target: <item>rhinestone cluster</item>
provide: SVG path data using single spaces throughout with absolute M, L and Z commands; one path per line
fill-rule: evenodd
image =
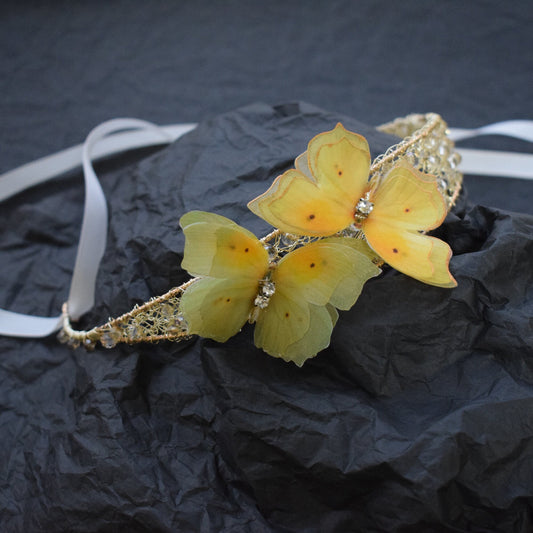
M 359 221 L 366 219 L 370 214 L 374 208 L 374 204 L 366 197 L 359 200 L 355 207 L 355 218 Z
M 275 293 L 275 286 L 274 282 L 267 280 L 261 280 L 259 287 L 259 292 L 254 301 L 254 306 L 264 310 L 268 306 L 270 299 Z

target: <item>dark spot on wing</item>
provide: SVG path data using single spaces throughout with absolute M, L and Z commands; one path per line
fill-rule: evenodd
M 285 312 L 285 318 L 289 318 L 290 314 L 289 312 Z
M 315 214 L 311 214 L 308 216 L 308 220 L 312 220 L 315 219 Z
M 404 212 L 406 213 L 410 212 L 410 208 L 405 208 Z
M 244 249 L 244 252 L 247 253 L 249 252 L 249 248 L 248 247 Z
M 342 176 L 343 173 L 342 170 L 338 170 L 338 176 Z
M 310 265 L 310 268 L 314 268 L 315 267 L 315 263 L 313 261 Z
M 394 254 L 395 252 L 395 254 L 398 253 L 398 249 L 397 248 L 392 248 L 394 249 L 392 250 Z

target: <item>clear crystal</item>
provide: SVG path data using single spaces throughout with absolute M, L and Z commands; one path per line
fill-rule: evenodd
M 449 162 L 452 169 L 458 168 L 457 167 L 461 161 L 461 156 L 456 152 L 454 152 L 448 159 Z
M 262 284 L 261 291 L 262 295 L 266 296 L 268 298 L 272 297 L 274 295 L 275 291 L 275 285 L 272 281 L 267 281 Z
M 101 344 L 106 348 L 113 348 L 118 342 L 122 336 L 121 332 L 115 328 L 110 328 L 101 335 L 100 340 Z
M 138 335 L 139 333 L 139 329 L 136 324 L 129 324 L 126 330 L 126 332 L 127 336 L 131 339 L 135 339 Z
M 298 237 L 294 235 L 287 233 L 286 233 L 281 236 L 280 240 L 282 245 L 285 246 L 291 246 L 297 241 Z
M 437 140 L 433 137 L 429 137 L 426 141 L 426 148 L 432 151 L 433 150 L 436 148 L 437 144 Z
M 409 151 L 405 153 L 405 156 L 404 156 L 408 163 L 409 163 L 414 166 L 416 155 L 413 151 Z
M 258 307 L 261 309 L 263 309 L 267 307 L 269 302 L 269 298 L 265 296 L 261 295 L 259 295 L 255 298 L 254 302 L 254 306 Z
M 57 337 L 58 341 L 62 344 L 65 344 L 69 342 L 70 338 L 63 328 L 62 331 L 61 329 L 57 335 Z
M 437 184 L 441 192 L 445 192 L 448 187 L 448 182 L 446 179 L 442 178 L 437 181 Z
M 428 157 L 431 153 L 432 152 L 425 149 L 423 147 L 419 150 L 418 155 L 420 159 L 419 164 L 422 165 L 425 163 Z
M 188 325 L 185 319 L 182 315 L 176 315 L 175 317 L 175 321 L 177 325 L 182 331 L 186 331 L 188 327 Z
M 439 146 L 438 151 L 439 156 L 446 158 L 449 154 L 449 150 L 448 143 L 446 142 L 444 142 Z
M 440 157 L 437 156 L 433 154 L 432 154 L 430 155 L 429 155 L 426 161 L 426 168 L 431 174 L 440 168 L 441 161 Z
M 343 230 L 341 233 L 342 236 L 347 237 L 353 238 L 357 238 L 361 235 L 361 230 L 357 228 L 352 224 Z
M 413 151 L 412 156 L 410 159 L 410 163 L 416 168 L 420 167 L 422 162 L 419 154 Z
M 265 244 L 264 247 L 266 249 L 269 256 L 269 258 L 271 261 L 275 259 L 277 256 L 277 250 L 275 246 L 271 244 Z
M 171 333 L 186 333 L 188 329 L 188 325 L 184 317 L 180 314 L 176 314 L 173 318 L 172 322 L 169 326 L 168 331 Z
M 433 166 L 440 164 L 440 158 L 437 156 L 432 154 L 428 156 L 428 163 Z
M 71 337 L 67 342 L 67 343 L 71 348 L 75 349 L 79 347 L 80 346 L 80 342 L 78 339 Z
M 370 200 L 363 198 L 361 198 L 356 205 L 356 215 L 360 217 L 361 218 L 365 218 L 372 212 L 374 205 Z
M 167 303 L 160 305 L 160 313 L 161 317 L 167 319 L 171 318 L 174 313 L 174 308 L 170 305 Z

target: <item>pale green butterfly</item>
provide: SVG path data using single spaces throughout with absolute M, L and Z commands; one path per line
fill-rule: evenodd
M 380 273 L 380 269 L 371 261 L 372 253 L 363 241 L 349 238 L 333 237 L 307 244 L 287 254 L 276 265 L 270 262 L 268 252 L 254 234 L 223 216 L 199 211 L 191 211 L 179 220 L 186 238 L 182 267 L 192 275 L 201 277 L 187 288 L 181 298 L 180 311 L 186 320 L 189 333 L 223 342 L 238 332 L 248 320 L 256 322 L 254 338 L 255 345 L 273 356 L 292 361 L 299 366 L 329 345 L 331 333 L 338 317 L 337 309 L 347 310 L 355 303 L 366 281 Z M 264 309 L 254 305 L 261 287 L 267 280 L 275 289 Z

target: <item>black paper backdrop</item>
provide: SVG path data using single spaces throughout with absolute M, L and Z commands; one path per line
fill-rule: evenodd
M 467 176 L 470 204 L 463 198 L 439 233 L 455 248 L 452 269 L 461 285 L 452 292 L 426 287 L 391 271 L 369 284 L 354 310 L 342 314 L 329 350 L 297 370 L 252 348 L 250 327 L 223 346 L 209 341 L 72 353 L 51 339 L 30 341 L 0 338 L 0 530 L 10 531 L 532 531 L 531 351 L 532 347 L 531 218 L 515 212 L 533 213 L 531 182 Z M 109 117 L 133 116 L 163 123 L 216 119 L 179 143 L 135 165 L 151 150 L 99 165 L 112 216 L 105 262 L 98 280 L 99 302 L 81 325 L 92 325 L 186 279 L 179 267 L 183 242 L 176 231 L 179 214 L 190 208 L 213 209 L 260 233 L 265 229 L 244 207 L 300 151 L 312 134 L 331 127 L 331 121 L 352 116 L 373 125 L 410 112 L 439 111 L 452 126 L 471 127 L 498 120 L 532 117 L 531 8 L 530 2 L 454 1 L 433 3 L 376 1 L 272 2 L 251 7 L 240 2 L 148 3 L 126 0 L 105 7 L 99 2 L 2 2 L 0 9 L 0 87 L 0 164 L 2 171 L 83 140 L 90 128 Z M 83 193 L 80 178 L 69 176 L 25 193 L 0 206 L 0 305 L 24 312 L 55 315 L 66 296 L 78 237 Z M 287 106 L 273 111 L 267 106 L 217 116 L 260 99 L 269 103 L 305 99 L 337 113 Z M 530 151 L 530 144 L 498 138 L 474 141 L 475 146 Z
M 357 306 L 341 315 L 329 348 L 300 368 L 272 358 L 253 347 L 251 325 L 223 345 L 206 339 L 75 353 L 51 339 L 39 341 L 2 340 L 1 378 L 3 487 L 1 519 L 8 531 L 112 531 L 120 527 L 132 531 L 392 531 L 446 530 L 525 531 L 531 528 L 530 508 L 533 483 L 533 357 L 531 317 L 533 313 L 533 218 L 469 205 L 462 199 L 439 231 L 456 252 L 450 266 L 460 285 L 454 291 L 429 287 L 391 270 L 367 284 Z M 102 181 L 110 203 L 110 230 L 107 250 L 98 280 L 97 306 L 83 321 L 93 325 L 187 279 L 179 267 L 183 245 L 177 219 L 189 209 L 202 208 L 224 214 L 261 234 L 269 227 L 246 210 L 246 201 L 259 193 L 305 148 L 308 138 L 340 121 L 368 137 L 374 156 L 395 140 L 345 117 L 303 104 L 270 107 L 259 103 L 209 121 L 168 148 L 123 169 L 103 172 Z M 65 215 L 72 219 L 81 207 L 79 196 L 62 209 L 64 190 L 35 201 L 35 211 L 46 211 L 54 224 L 33 217 L 3 230 L 7 244 L 0 257 L 10 273 L 17 273 L 16 243 L 38 231 L 40 242 L 23 247 L 28 258 L 36 257 L 42 241 L 58 250 L 45 261 L 58 273 L 51 278 L 42 261 L 26 261 L 23 285 L 12 278 L 13 307 L 32 301 L 35 309 L 59 300 L 70 273 L 59 262 L 72 254 L 70 227 L 61 239 L 53 236 Z M 9 204 L 9 220 L 22 219 L 28 205 L 28 198 Z

